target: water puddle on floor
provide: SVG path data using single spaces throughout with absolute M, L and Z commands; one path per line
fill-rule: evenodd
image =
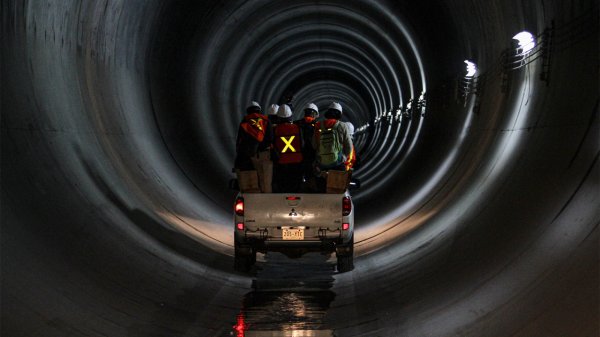
M 324 318 L 331 303 L 335 297 L 335 293 L 329 289 L 333 287 L 335 268 L 335 259 L 332 260 L 330 255 L 324 255 L 317 253 L 310 253 L 296 259 L 291 259 L 279 253 L 269 253 L 264 256 L 264 261 L 257 264 L 257 273 L 252 284 L 253 290 L 245 295 L 242 301 L 241 309 L 235 320 L 230 336 L 241 337 L 333 337 L 335 333 L 323 324 Z

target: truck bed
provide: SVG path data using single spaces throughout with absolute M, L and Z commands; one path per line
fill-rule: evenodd
M 339 228 L 342 223 L 342 212 L 341 205 L 344 194 L 287 194 L 265 193 L 243 193 L 245 204 L 245 222 L 247 227 L 261 227 L 274 228 L 284 226 L 311 226 Z

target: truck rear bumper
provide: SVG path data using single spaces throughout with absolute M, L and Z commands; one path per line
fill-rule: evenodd
M 316 248 L 319 247 L 325 243 L 330 242 L 326 240 L 320 241 L 322 240 L 299 240 L 295 241 L 289 240 L 266 240 L 262 242 L 266 247 L 270 248 L 285 247 L 312 247 Z M 329 241 L 332 242 L 334 241 Z
M 287 241 L 280 240 L 276 240 L 254 241 L 251 245 L 256 251 L 265 253 L 268 252 L 280 252 L 292 257 L 301 255 L 308 252 L 326 252 L 331 253 L 336 251 L 336 246 L 338 245 L 339 239 L 337 240 L 324 240 L 320 241 L 308 240 L 297 241 L 285 240 Z
M 336 247 L 347 244 L 352 239 L 352 231 L 337 229 L 319 228 L 315 227 L 308 230 L 303 240 L 282 240 L 281 228 L 247 228 L 243 231 L 236 231 L 236 245 L 244 247 L 251 247 L 255 250 L 260 252 L 273 251 L 285 252 L 294 250 L 303 251 L 312 251 L 331 252 L 336 251 Z
M 291 242 L 320 242 L 324 240 L 334 240 L 343 238 L 347 231 L 343 231 L 339 228 L 335 229 L 325 228 L 312 228 L 305 230 L 305 240 L 300 240 L 296 241 L 292 240 L 282 240 L 282 231 L 280 227 L 276 228 L 268 228 L 246 229 L 243 234 L 245 239 L 256 240 L 264 240 L 268 242 L 280 242 L 283 244 Z

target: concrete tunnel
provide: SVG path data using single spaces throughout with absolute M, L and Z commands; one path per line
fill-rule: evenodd
M 2 336 L 500 336 L 599 336 L 599 237 L 598 2 L 589 0 L 423 1 L 144 1 L 8 0 L 2 2 L 2 135 L 1 186 Z M 363 185 L 354 195 L 356 214 L 355 270 L 341 274 L 308 261 L 266 256 L 262 266 L 280 277 L 297 276 L 293 289 L 259 292 L 260 274 L 234 273 L 232 207 L 235 191 L 228 189 L 237 127 L 246 104 L 255 98 L 265 107 L 288 93 L 293 93 L 298 117 L 304 104 L 313 101 L 323 110 L 332 99 L 343 103 L 345 120 L 354 123 L 361 166 L 354 172 Z M 530 41 L 520 45 L 512 37 L 523 30 L 532 34 Z M 327 285 L 318 291 L 296 287 L 314 282 Z M 272 313 L 290 311 L 279 323 Z M 465 61 L 472 62 L 476 73 L 467 74 Z

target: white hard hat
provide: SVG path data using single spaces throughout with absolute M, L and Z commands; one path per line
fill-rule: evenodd
M 333 109 L 337 110 L 341 113 L 343 111 L 342 108 L 341 104 L 340 104 L 337 102 L 332 102 L 328 108 L 329 109 Z
M 277 116 L 281 118 L 288 118 L 292 116 L 292 111 L 290 107 L 286 104 L 282 104 L 281 106 L 280 104 L 277 114 Z
M 267 114 L 270 115 L 277 115 L 278 109 L 279 109 L 279 105 L 275 104 L 271 104 L 269 108 L 268 109 Z
M 253 101 L 248 105 L 247 109 L 253 108 L 255 107 L 259 109 L 260 111 L 261 109 L 261 108 L 260 104 L 255 101 Z
M 353 136 L 355 130 L 354 125 L 350 122 L 345 122 L 348 130 L 349 135 L 352 136 Z
M 310 103 L 305 106 L 304 110 L 309 109 L 311 109 L 318 113 L 319 111 L 317 106 L 313 103 Z

